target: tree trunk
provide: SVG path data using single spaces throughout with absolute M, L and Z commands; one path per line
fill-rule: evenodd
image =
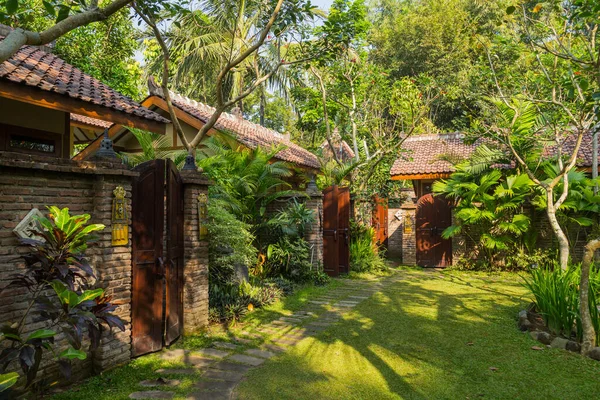
M 600 248 L 600 239 L 593 239 L 587 243 L 581 267 L 581 272 L 579 300 L 579 310 L 581 319 L 583 334 L 581 346 L 581 353 L 585 356 L 595 345 L 596 333 L 591 318 L 589 300 L 589 279 L 591 266 L 593 262 L 595 251 Z
M 568 240 L 559 223 L 556 216 L 556 211 L 553 202 L 554 202 L 552 189 L 546 189 L 547 199 L 547 214 L 550 225 L 558 241 L 559 249 L 559 264 L 561 269 L 565 271 L 568 267 L 569 255 L 569 245 Z

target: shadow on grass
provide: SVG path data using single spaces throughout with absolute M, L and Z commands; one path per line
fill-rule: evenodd
M 341 322 L 312 339 L 306 339 L 289 352 L 253 371 L 237 392 L 242 399 L 271 399 L 400 398 L 404 399 L 513 398 L 596 398 L 597 390 L 595 386 L 600 366 L 580 356 L 554 350 L 531 351 L 531 339 L 517 331 L 514 317 L 522 304 L 519 282 L 488 283 L 499 287 L 488 287 L 486 280 L 462 278 L 456 276 L 432 279 L 431 275 L 416 270 L 407 272 L 404 279 L 362 303 Z

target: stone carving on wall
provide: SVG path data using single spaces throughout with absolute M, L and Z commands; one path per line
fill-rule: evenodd
M 45 240 L 41 237 L 36 235 L 31 231 L 40 229 L 37 222 L 36 223 L 36 218 L 44 218 L 43 214 L 37 208 L 33 208 L 13 230 L 16 236 L 23 239 L 28 238 L 43 241 Z

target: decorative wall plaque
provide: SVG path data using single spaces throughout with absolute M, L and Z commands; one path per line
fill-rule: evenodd
M 208 196 L 205 194 L 200 194 L 197 199 L 198 201 L 198 216 L 199 236 L 199 240 L 203 240 L 207 239 L 208 235 L 208 212 L 207 208 L 208 204 Z
M 32 233 L 32 230 L 39 230 L 38 223 L 36 222 L 36 218 L 44 218 L 43 214 L 37 208 L 33 208 L 13 230 L 16 236 L 23 239 L 28 238 L 43 241 L 45 240 L 43 238 Z
M 112 246 L 122 246 L 128 244 L 128 228 L 127 213 L 125 199 L 126 192 L 122 186 L 117 186 L 113 192 L 114 196 L 112 210 Z
M 409 215 L 408 215 L 404 217 L 404 222 L 403 233 L 407 234 L 411 234 L 413 232 L 414 222 L 413 217 Z

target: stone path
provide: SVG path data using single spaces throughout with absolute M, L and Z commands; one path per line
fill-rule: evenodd
M 164 351 L 161 355 L 163 359 L 176 361 L 181 360 L 186 364 L 186 368 L 160 369 L 156 371 L 156 379 L 139 382 L 140 390 L 129 395 L 130 399 L 172 399 L 176 393 L 168 390 L 178 386 L 180 381 L 176 378 L 200 374 L 194 386 L 193 392 L 187 400 L 220 399 L 231 399 L 235 388 L 244 377 L 247 372 L 288 349 L 305 338 L 319 334 L 341 320 L 343 316 L 363 301 L 402 278 L 401 273 L 395 272 L 391 276 L 378 280 L 369 281 L 361 280 L 348 280 L 341 286 L 308 301 L 304 308 L 266 324 L 260 326 L 249 332 L 244 332 L 230 342 L 214 342 L 210 348 L 193 351 L 180 349 Z

